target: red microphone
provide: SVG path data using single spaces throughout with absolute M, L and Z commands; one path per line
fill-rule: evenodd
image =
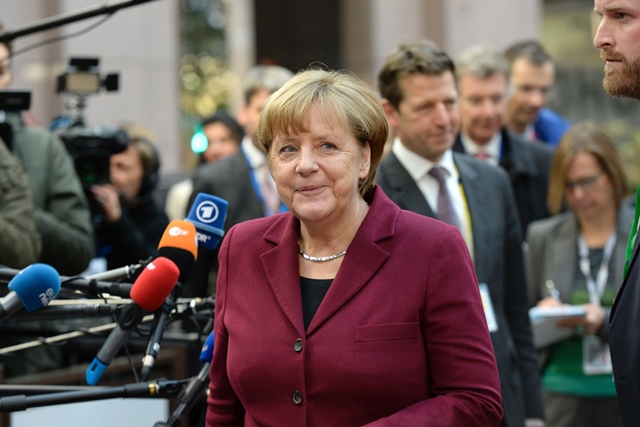
M 139 306 L 147 312 L 153 312 L 160 308 L 166 299 L 171 293 L 174 288 L 179 277 L 180 272 L 178 266 L 172 261 L 165 257 L 158 257 L 148 264 L 135 282 L 130 292 L 130 298 Z

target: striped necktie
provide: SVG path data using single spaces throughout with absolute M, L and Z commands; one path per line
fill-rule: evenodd
M 449 192 L 446 183 L 446 172 L 444 168 L 436 166 L 431 169 L 428 173 L 431 176 L 438 182 L 439 188 L 437 207 L 437 218 L 446 223 L 454 226 L 461 230 L 461 225 L 460 220 L 456 212 Z

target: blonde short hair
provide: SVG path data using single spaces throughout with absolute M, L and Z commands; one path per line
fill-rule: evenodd
M 565 193 L 566 181 L 566 172 L 571 162 L 581 153 L 588 153 L 593 155 L 597 160 L 604 173 L 612 180 L 616 207 L 618 210 L 627 192 L 627 181 L 623 164 L 615 143 L 603 129 L 591 122 L 582 122 L 574 125 L 561 139 L 555 151 L 552 162 L 550 172 L 549 189 L 547 199 L 547 203 L 550 213 L 556 214 L 566 207 Z
M 371 152 L 371 163 L 368 176 L 359 183 L 359 191 L 362 196 L 374 185 L 376 170 L 381 159 L 389 130 L 385 115 L 378 97 L 372 88 L 349 71 L 328 71 L 320 69 L 309 69 L 298 73 L 270 97 L 262 110 L 257 135 L 258 139 L 268 154 L 276 136 L 289 134 L 291 132 L 308 132 L 308 111 L 313 106 L 317 106 L 327 121 L 335 120 L 353 135 L 363 146 L 368 142 Z

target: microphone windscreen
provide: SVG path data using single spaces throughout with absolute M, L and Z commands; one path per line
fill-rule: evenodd
M 200 247 L 210 250 L 214 250 L 217 246 L 220 240 L 224 235 L 224 226 L 226 219 L 228 208 L 228 201 L 206 193 L 199 193 L 196 197 L 186 220 L 194 224 L 198 233 L 197 240 Z
M 214 332 L 212 331 L 209 335 L 202 348 L 199 358 L 200 363 L 203 364 L 207 362 L 211 363 L 212 362 L 214 346 Z
M 197 259 L 197 251 L 196 230 L 193 224 L 184 220 L 172 220 L 166 228 L 158 246 L 158 250 L 169 247 L 182 249 L 192 253 L 194 259 Z
M 25 268 L 21 271 L 9 282 L 8 287 L 11 291 L 14 291 L 28 312 L 37 310 L 45 306 L 59 294 L 61 283 L 61 279 L 56 269 L 46 264 L 36 263 Z
M 160 308 L 166 299 L 171 293 L 177 282 L 180 272 L 175 263 L 170 259 L 162 257 L 158 257 L 146 266 L 134 283 L 130 292 L 130 298 L 143 309 L 148 312 L 153 312 Z
M 174 262 L 180 271 L 179 279 L 181 283 L 185 283 L 186 279 L 193 269 L 195 265 L 195 259 L 192 253 L 179 248 L 165 247 L 158 250 L 158 256 L 167 258 Z

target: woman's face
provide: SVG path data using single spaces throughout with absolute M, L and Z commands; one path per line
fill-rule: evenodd
M 206 163 L 213 163 L 239 151 L 240 145 L 234 138 L 232 131 L 227 126 L 221 122 L 214 122 L 203 127 L 203 132 L 207 139 L 208 143 L 207 148 L 202 154 Z
M 357 209 L 359 199 L 358 180 L 367 177 L 370 165 L 370 150 L 369 145 L 362 146 L 347 130 L 325 122 L 316 107 L 312 106 L 307 116 L 309 132 L 279 135 L 274 140 L 269 153 L 269 161 L 280 196 L 291 212 L 303 222 L 321 222 L 327 220 L 338 220 L 343 214 L 351 209 Z
M 125 151 L 115 154 L 110 157 L 110 176 L 111 182 L 118 192 L 131 199 L 137 197 L 141 187 L 144 171 L 140 155 L 136 148 L 129 146 Z
M 601 167 L 596 157 L 592 153 L 580 152 L 569 165 L 566 175 L 565 195 L 569 208 L 573 210 L 580 219 L 587 220 L 597 219 L 602 213 L 615 206 L 614 188 L 611 180 Z

